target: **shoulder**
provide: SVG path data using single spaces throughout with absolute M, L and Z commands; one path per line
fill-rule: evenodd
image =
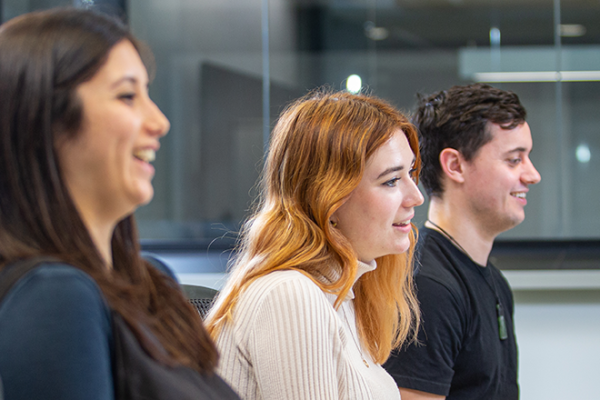
M 448 263 L 451 255 L 450 251 L 453 245 L 449 243 L 446 238 L 437 232 L 430 229 L 425 228 L 420 233 L 416 249 L 416 257 L 419 262 L 429 264 L 434 263 L 443 265 Z
M 109 326 L 110 314 L 110 309 L 99 287 L 90 275 L 75 267 L 60 263 L 44 263 L 24 275 L 9 291 L 0 306 L 0 316 L 18 315 L 22 312 L 29 314 L 37 313 L 42 320 L 46 319 L 45 315 L 53 315 L 60 314 L 61 319 L 67 319 L 77 324 L 80 317 L 88 321 L 91 316 L 100 318 Z
M 466 279 L 462 270 L 465 266 L 460 258 L 457 250 L 443 237 L 434 231 L 427 229 L 419 238 L 415 262 L 418 269 L 415 279 L 418 288 L 427 285 L 434 287 L 434 289 L 444 288 L 446 292 L 456 294 L 462 293 L 465 289 Z
M 308 277 L 299 271 L 288 270 L 272 272 L 255 280 L 240 296 L 232 314 L 231 325 L 222 332 L 218 342 L 223 352 L 235 342 L 235 347 L 244 353 L 256 355 L 257 351 L 271 354 L 276 348 L 283 349 L 302 338 L 304 345 L 320 343 L 322 349 L 338 345 L 339 321 L 335 310 L 321 289 Z
M 415 284 L 418 298 L 422 309 L 426 309 L 431 305 L 429 312 L 446 312 L 441 309 L 456 308 L 464 311 L 469 308 L 468 294 L 469 290 L 469 283 L 461 269 L 465 268 L 443 241 L 434 234 L 429 234 L 419 238 L 419 253 L 415 261 L 418 265 L 419 270 L 415 277 Z
M 419 271 L 415 278 L 415 283 L 417 288 L 417 292 L 422 294 L 430 291 L 436 293 L 440 296 L 445 295 L 456 295 L 464 290 L 460 275 L 455 272 L 455 268 L 450 260 L 440 257 L 425 256 L 418 259 L 419 267 Z
M 70 265 L 61 263 L 43 263 L 23 276 L 20 280 L 15 283 L 2 302 L 3 306 L 9 304 L 14 297 L 33 296 L 40 298 L 45 298 L 50 301 L 54 300 L 58 301 L 66 297 L 76 300 L 91 299 L 103 302 L 103 296 L 98 286 L 92 277 L 83 271 Z
M 142 252 L 141 257 L 153 267 L 167 276 L 177 281 L 177 279 L 174 273 L 170 267 L 158 256 L 151 253 Z
M 241 295 L 234 311 L 235 317 L 241 325 L 252 324 L 260 320 L 269 319 L 286 319 L 290 318 L 299 319 L 310 318 L 311 315 L 320 315 L 327 319 L 334 319 L 335 311 L 325 294 L 309 277 L 298 271 L 290 270 L 272 272 L 255 280 L 248 287 Z
M 249 285 L 242 295 L 243 300 L 247 301 L 251 299 L 253 303 L 258 304 L 274 299 L 289 301 L 300 299 L 307 300 L 313 299 L 317 301 L 321 300 L 327 302 L 324 292 L 307 276 L 301 272 L 293 270 L 284 270 L 270 273 L 257 279 Z
M 0 305 L 0 360 L 0 371 L 6 380 L 6 393 L 28 393 L 22 398 L 38 398 L 51 389 L 59 393 L 86 393 L 79 398 L 99 398 L 112 392 L 110 361 L 112 333 L 111 311 L 98 285 L 88 274 L 72 266 L 58 263 L 42 264 L 22 277 L 10 290 Z M 32 380 L 31 371 L 43 371 Z

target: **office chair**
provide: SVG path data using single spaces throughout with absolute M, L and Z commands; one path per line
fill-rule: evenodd
M 181 288 L 191 304 L 194 305 L 200 316 L 203 320 L 212 305 L 214 298 L 218 292 L 217 290 L 211 288 L 200 286 L 181 284 Z M 167 265 L 153 254 L 146 252 L 142 252 L 142 257 L 160 271 L 174 278 L 175 277 Z
M 213 303 L 215 297 L 218 292 L 217 290 L 210 288 L 201 286 L 187 285 L 180 285 L 192 305 L 194 305 L 202 319 L 204 319 L 209 310 Z

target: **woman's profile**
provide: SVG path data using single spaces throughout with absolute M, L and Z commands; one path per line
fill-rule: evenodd
M 82 9 L 57 9 L 22 15 L 0 26 L 0 238 L 0 274 L 17 262 L 50 255 L 57 262 L 44 262 L 18 280 L 8 291 L 0 304 L 0 372 L 6 400 L 35 399 L 115 399 L 115 387 L 121 378 L 115 371 L 116 354 L 113 315 L 123 320 L 141 348 L 151 357 L 156 368 L 182 366 L 191 380 L 200 379 L 207 391 L 195 393 L 197 399 L 238 398 L 215 373 L 218 353 L 196 312 L 186 301 L 169 270 L 155 268 L 141 257 L 133 215 L 134 209 L 152 200 L 154 168 L 151 164 L 170 123 L 148 96 L 149 75 L 142 60 L 143 48 L 122 24 L 104 15 Z M 143 382 L 151 388 L 154 382 Z
M 404 116 L 387 103 L 374 97 L 338 92 L 316 91 L 290 105 L 282 114 L 274 129 L 260 187 L 260 198 L 255 211 L 243 229 L 239 250 L 229 278 L 207 319 L 207 326 L 222 353 L 219 371 L 227 382 L 245 399 L 399 399 L 399 392 L 393 380 L 381 366 L 392 350 L 413 336 L 419 320 L 418 307 L 413 290 L 411 257 L 415 241 L 414 228 L 411 223 L 415 207 L 423 203 L 423 198 L 415 183 L 420 164 L 416 130 Z

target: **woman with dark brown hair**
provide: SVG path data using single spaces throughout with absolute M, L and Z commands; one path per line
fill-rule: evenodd
M 155 172 L 151 164 L 159 147 L 159 140 L 169 130 L 169 122 L 148 96 L 148 74 L 141 57 L 141 46 L 121 23 L 89 10 L 59 9 L 20 16 L 0 26 L 0 273 L 10 270 L 16 261 L 48 255 L 57 261 L 42 263 L 13 284 L 0 304 L 0 370 L 6 399 L 111 399 L 131 396 L 115 393 L 115 386 L 135 370 L 115 371 L 115 318 L 124 321 L 138 344 L 156 364 L 154 369 L 169 371 L 182 367 L 190 381 L 200 381 L 205 390 L 194 393 L 197 399 L 237 398 L 214 372 L 219 356 L 197 313 L 187 302 L 169 271 L 157 269 L 141 258 L 133 213 L 138 206 L 148 203 L 153 196 L 152 178 Z M 180 387 L 173 388 L 172 398 L 178 398 Z M 142 382 L 151 389 L 155 382 Z
M 397 386 L 381 366 L 392 350 L 411 338 L 419 322 L 418 307 L 412 285 L 412 256 L 416 237 L 411 221 L 416 206 L 422 204 L 423 198 L 416 185 L 420 162 L 417 132 L 404 116 L 386 102 L 371 96 L 317 91 L 295 102 L 282 114 L 274 130 L 262 179 L 260 203 L 243 230 L 240 249 L 230 277 L 207 318 L 207 326 L 222 353 L 219 370 L 223 377 L 245 399 L 327 399 L 380 400 L 401 398 Z

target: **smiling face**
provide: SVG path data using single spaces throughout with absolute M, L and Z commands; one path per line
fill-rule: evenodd
M 411 219 L 414 215 L 414 207 L 423 203 L 423 197 L 412 177 L 412 170 L 415 157 L 403 132 L 398 131 L 388 141 L 375 151 L 367 163 L 362 179 L 346 201 L 332 216 L 332 220 L 340 231 L 349 241 L 361 261 L 368 262 L 386 255 L 404 253 L 410 246 Z
M 123 40 L 112 48 L 105 63 L 92 78 L 77 87 L 76 93 L 82 105 L 82 126 L 73 138 L 58 140 L 56 147 L 62 172 L 69 191 L 78 209 L 87 223 L 107 222 L 114 223 L 132 212 L 140 205 L 148 203 L 153 196 L 152 180 L 155 170 L 150 163 L 159 147 L 159 139 L 169 130 L 169 122 L 149 97 L 147 92 L 148 78 L 146 69 L 141 60 L 137 51 L 130 41 Z
M 486 230 L 495 235 L 512 228 L 525 220 L 524 208 L 527 203 L 526 197 L 528 186 L 539 182 L 541 177 L 529 158 L 532 147 L 532 139 L 529 125 L 525 123 L 506 131 L 496 124 L 489 124 L 489 128 L 493 138 L 490 142 L 481 147 L 474 159 L 464 164 L 464 200 L 470 211 Z

